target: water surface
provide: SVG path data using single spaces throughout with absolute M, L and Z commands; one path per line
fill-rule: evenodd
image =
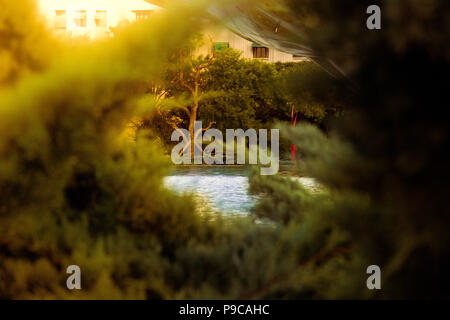
M 228 214 L 248 214 L 252 207 L 256 204 L 257 198 L 248 193 L 249 182 L 248 178 L 249 172 L 247 167 L 213 166 L 209 167 L 205 166 L 197 166 L 195 167 L 178 167 L 174 168 L 171 174 L 165 178 L 164 182 L 167 187 L 181 193 L 195 193 L 207 199 L 211 207 L 216 210 Z

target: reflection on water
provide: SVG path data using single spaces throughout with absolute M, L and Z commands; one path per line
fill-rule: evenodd
M 179 167 L 175 168 L 170 176 L 166 177 L 164 182 L 167 187 L 176 191 L 181 192 L 196 193 L 208 199 L 212 208 L 224 213 L 235 214 L 247 214 L 255 204 L 257 200 L 256 197 L 248 194 L 248 170 L 244 167 L 201 167 Z

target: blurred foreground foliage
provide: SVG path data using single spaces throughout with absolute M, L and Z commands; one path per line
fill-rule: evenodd
M 362 22 L 354 25 L 364 14 L 363 1 L 288 1 L 294 20 L 302 21 L 306 13 L 313 27 L 310 31 L 316 46 L 350 69 L 349 75 L 360 87 L 360 94 L 345 117 L 336 122 L 328 138 L 314 126 L 302 126 L 290 133 L 302 152 L 301 168 L 327 186 L 327 191 L 312 194 L 293 181 L 280 177 L 252 177 L 252 192 L 265 194 L 253 213 L 267 223 L 255 224 L 248 218 L 225 218 L 195 213 L 195 205 L 191 198 L 174 194 L 161 185 L 169 167 L 158 146 L 143 138 L 145 132 L 132 142 L 123 137 L 128 120 L 140 115 L 141 98 L 148 93 L 148 81 L 164 81 L 166 57 L 171 55 L 197 31 L 202 17 L 202 7 L 190 6 L 173 7 L 155 15 L 150 22 L 137 23 L 123 29 L 111 40 L 77 46 L 54 57 L 50 53 L 56 48 L 46 32 L 32 33 L 38 49 L 31 52 L 26 37 L 0 43 L 1 68 L 0 115 L 0 299 L 62 299 L 279 298 L 379 298 L 448 297 L 449 240 L 447 199 L 450 181 L 447 156 L 442 151 L 448 149 L 448 123 L 440 113 L 445 104 L 443 83 L 436 80 L 445 75 L 449 58 L 440 36 L 424 37 L 419 30 L 426 25 L 427 35 L 440 35 L 446 22 L 442 14 L 445 1 L 428 1 L 425 9 L 415 1 L 383 1 L 386 32 L 368 32 Z M 28 13 L 33 8 L 30 0 L 2 1 L 2 9 L 13 14 L 0 15 L 1 31 L 10 40 L 21 25 L 3 20 L 25 21 L 23 33 L 34 24 Z M 66 267 L 73 264 L 81 266 L 83 291 L 71 292 L 66 289 Z M 368 291 L 366 285 L 366 267 L 373 264 L 381 265 L 383 291 Z M 361 53 L 357 60 L 348 54 L 349 50 Z M 398 17 L 406 10 L 412 18 Z M 421 77 L 411 77 L 412 70 Z M 300 101 L 306 97 L 292 95 Z
M 264 258 L 262 251 L 248 252 L 242 248 L 262 246 L 271 236 L 262 237 L 263 229 L 248 230 L 249 221 L 226 222 L 195 214 L 194 202 L 188 197 L 176 195 L 162 187 L 162 178 L 168 171 L 168 162 L 158 147 L 139 137 L 136 142 L 126 139 L 125 129 L 129 120 L 139 112 L 137 100 L 145 93 L 147 79 L 157 80 L 163 78 L 164 59 L 194 34 L 202 18 L 202 5 L 186 7 L 181 4 L 154 16 L 150 22 L 136 23 L 118 33 L 113 39 L 76 46 L 55 58 L 50 64 L 36 64 L 17 58 L 42 52 L 35 61 L 48 57 L 55 47 L 35 36 L 37 50 L 31 54 L 27 37 L 12 38 L 17 32 L 8 34 L 11 23 L 2 23 L 1 55 L 18 60 L 16 69 L 7 69 L 11 64 L 0 65 L 9 83 L 1 88 L 0 101 L 0 298 L 79 299 L 150 299 L 196 297 L 233 297 L 245 287 L 245 281 L 253 281 L 271 271 L 262 270 L 256 278 L 246 278 L 253 267 L 241 261 L 246 259 L 255 264 Z M 25 29 L 17 31 L 26 35 L 34 9 L 32 0 L 2 2 L 6 20 L 13 20 Z M 71 292 L 66 289 L 66 268 L 73 264 L 81 266 L 83 291 Z M 51 37 L 43 31 L 43 39 Z
M 11 5 L 8 0 L 0 0 L 0 37 L 1 41 L 0 46 L 0 86 L 10 85 L 15 83 L 21 76 L 32 71 L 41 71 L 50 64 L 51 58 L 56 56 L 61 48 L 58 48 L 58 44 L 48 33 L 41 21 L 36 20 L 36 9 L 27 5 L 23 5 L 19 2 L 15 5 Z M 30 5 L 34 6 L 34 3 Z
M 303 172 L 318 179 L 329 190 L 312 201 L 298 185 L 275 178 L 253 177 L 252 188 L 254 192 L 262 192 L 267 194 L 254 211 L 259 216 L 276 220 L 287 226 L 283 236 L 295 251 L 300 253 L 302 266 L 294 279 L 308 291 L 311 297 L 342 298 L 448 298 L 450 293 L 450 279 L 448 275 L 450 264 L 450 252 L 448 196 L 450 189 L 449 149 L 450 135 L 448 119 L 442 114 L 448 107 L 446 92 L 450 52 L 447 45 L 449 38 L 449 19 L 443 12 L 448 9 L 448 2 L 439 0 L 421 1 L 336 1 L 286 0 L 288 19 L 304 31 L 310 39 L 309 45 L 330 58 L 345 70 L 357 89 L 357 93 L 346 106 L 345 116 L 335 120 L 328 137 L 311 125 L 302 125 L 295 129 L 288 128 L 292 140 L 296 142 L 302 155 L 299 165 Z M 365 28 L 365 9 L 372 4 L 379 4 L 382 10 L 382 30 L 370 31 Z M 382 290 L 369 291 L 366 287 L 366 268 L 371 265 L 380 265 L 382 273 Z M 299 99 L 305 99 L 299 90 Z M 299 73 L 300 84 L 304 79 Z

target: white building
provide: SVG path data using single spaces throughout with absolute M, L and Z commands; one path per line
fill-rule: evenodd
M 112 34 L 111 30 L 122 22 L 132 22 L 141 19 L 150 18 L 153 13 L 162 8 L 143 0 L 37 0 L 41 13 L 45 16 L 50 28 L 59 34 L 71 37 L 82 37 L 86 36 L 92 39 L 110 36 Z M 283 62 L 302 61 L 307 60 L 303 57 L 298 57 L 269 48 L 264 47 L 243 38 L 224 28 L 217 28 L 206 32 L 205 31 L 207 43 L 199 51 L 200 54 L 207 54 L 213 50 L 220 50 L 230 47 L 242 52 L 244 58 L 253 59 L 259 59 L 269 62 Z
M 150 17 L 153 12 L 161 9 L 160 7 L 151 4 L 143 0 L 38 0 L 39 8 L 41 12 L 45 17 L 49 24 L 50 28 L 55 30 L 55 32 L 73 37 L 82 36 L 87 36 L 91 38 L 105 37 L 111 34 L 111 28 L 115 27 L 124 21 L 132 22 L 136 20 Z
M 274 49 L 261 46 L 258 44 L 247 40 L 227 29 L 222 27 L 219 27 L 214 30 L 205 31 L 205 39 L 208 42 L 200 50 L 202 54 L 207 54 L 211 47 L 216 50 L 220 50 L 231 47 L 232 48 L 242 52 L 242 57 L 249 59 L 259 59 L 268 62 L 296 62 L 308 60 L 305 57 L 297 56 L 279 51 Z

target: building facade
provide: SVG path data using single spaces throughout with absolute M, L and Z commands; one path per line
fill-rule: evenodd
M 242 52 L 242 57 L 249 59 L 259 59 L 263 61 L 274 63 L 275 62 L 299 62 L 309 60 L 301 56 L 296 56 L 273 49 L 265 47 L 247 40 L 227 29 L 223 27 L 218 27 L 216 28 L 205 32 L 205 38 L 206 42 L 200 51 L 204 55 L 210 52 L 211 48 L 215 50 L 222 50 L 226 48 L 232 48 Z
M 38 0 L 39 8 L 41 13 L 45 18 L 48 24 L 49 28 L 54 30 L 58 34 L 70 37 L 87 37 L 93 39 L 111 36 L 113 28 L 124 22 L 132 22 L 137 20 L 150 18 L 152 14 L 163 8 L 152 4 L 144 0 Z M 242 52 L 242 57 L 250 59 L 258 59 L 268 62 L 288 62 L 303 61 L 308 59 L 301 57 L 297 57 L 274 49 L 261 46 L 245 39 L 224 28 L 217 27 L 204 33 L 206 42 L 199 50 L 199 54 L 205 55 L 210 53 L 214 50 L 222 50 L 230 47 Z
M 156 11 L 162 9 L 143 0 L 37 0 L 41 14 L 45 17 L 49 27 L 59 34 L 71 37 L 88 37 L 92 39 L 110 36 L 112 28 L 117 26 L 124 22 L 131 22 L 149 17 Z

